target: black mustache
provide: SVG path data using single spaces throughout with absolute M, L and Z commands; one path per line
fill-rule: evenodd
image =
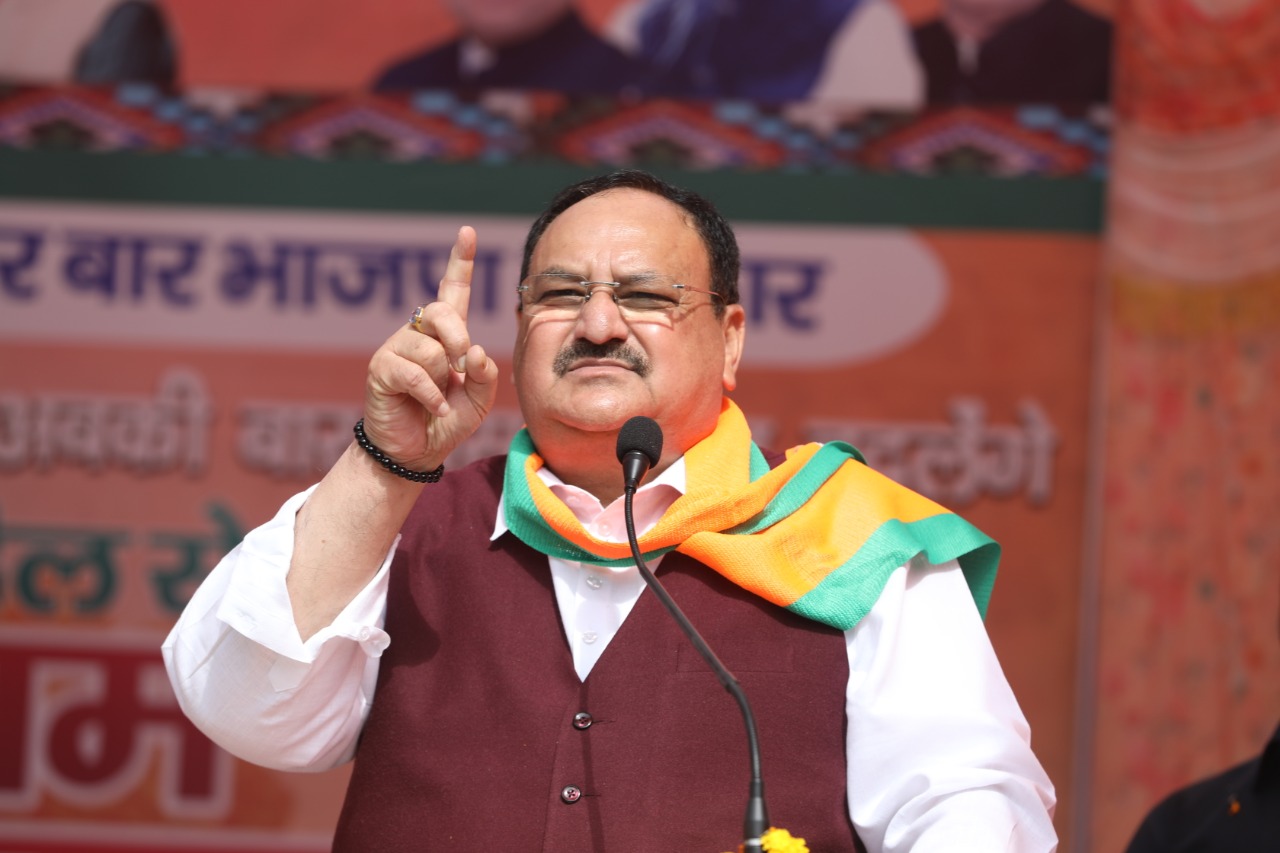
M 585 359 L 600 359 L 615 360 L 621 362 L 642 378 L 648 375 L 651 368 L 649 360 L 642 354 L 621 341 L 611 341 L 600 345 L 584 339 L 577 339 L 564 349 L 557 355 L 553 364 L 553 370 L 558 377 L 562 377 L 568 373 L 578 361 Z

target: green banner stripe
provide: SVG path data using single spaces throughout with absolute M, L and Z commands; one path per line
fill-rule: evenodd
M 14 198 L 407 212 L 478 213 L 533 216 L 559 188 L 581 178 L 608 170 L 606 166 L 587 168 L 556 162 L 526 162 L 499 165 L 472 163 L 394 163 L 371 160 L 321 160 L 246 156 L 0 149 L 0 198 Z M 832 223 L 929 228 L 966 228 L 1099 234 L 1103 229 L 1105 181 L 1090 176 L 1005 178 L 970 175 L 925 176 L 856 172 L 692 171 L 652 168 L 656 174 L 709 196 L 729 219 L 737 221 Z

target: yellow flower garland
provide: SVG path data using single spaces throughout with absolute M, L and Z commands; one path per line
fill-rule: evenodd
M 762 837 L 762 846 L 765 853 L 810 853 L 804 839 L 792 836 L 787 830 L 778 828 L 770 828 Z
M 774 827 L 770 827 L 761 838 L 762 848 L 765 853 L 811 853 L 804 839 L 792 836 L 787 830 Z M 741 844 L 736 853 L 744 853 Z

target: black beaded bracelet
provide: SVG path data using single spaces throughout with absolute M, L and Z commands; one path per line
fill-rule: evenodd
M 359 418 L 354 427 L 354 434 L 358 445 L 376 460 L 389 472 L 404 479 L 419 483 L 437 483 L 441 478 L 446 467 L 442 464 L 434 470 L 425 472 L 408 469 L 394 461 L 368 439 L 364 429 L 364 418 Z

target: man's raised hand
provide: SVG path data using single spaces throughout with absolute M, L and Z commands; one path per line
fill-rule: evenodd
M 429 470 L 438 466 L 451 451 L 474 432 L 492 407 L 496 396 L 497 366 L 480 345 L 471 342 L 467 322 L 477 237 L 472 227 L 463 225 L 452 248 L 436 301 L 420 308 L 413 321 L 395 332 L 374 354 L 369 364 L 365 400 L 365 431 L 371 442 L 404 467 L 414 470 Z

